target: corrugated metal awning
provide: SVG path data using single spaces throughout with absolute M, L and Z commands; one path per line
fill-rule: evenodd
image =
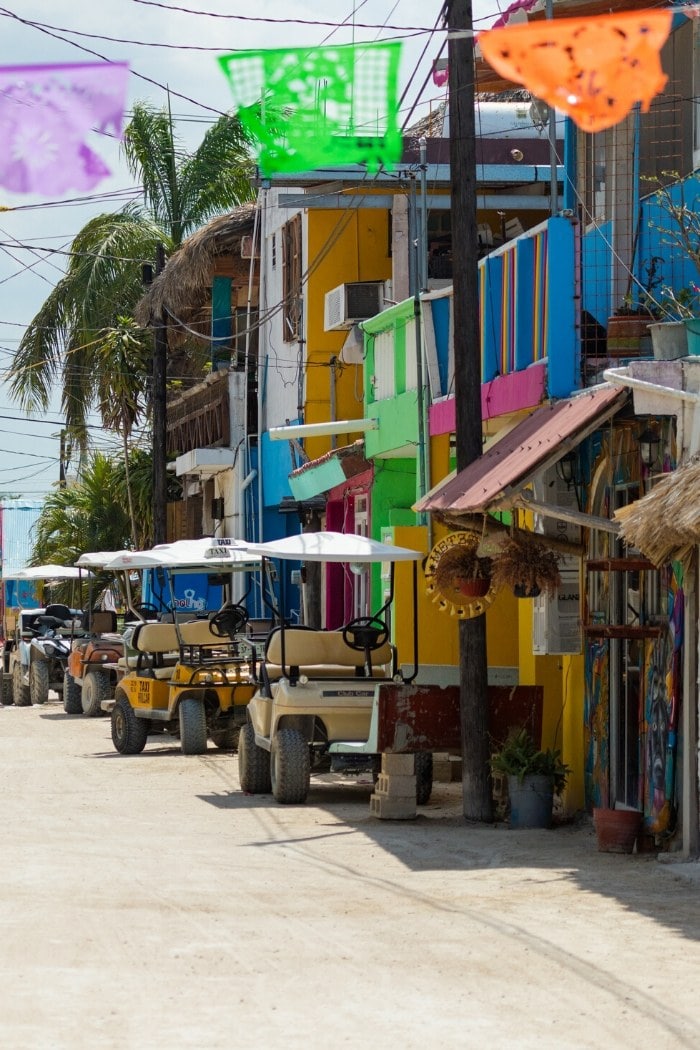
M 537 408 L 475 461 L 421 499 L 415 506 L 416 511 L 439 512 L 480 513 L 493 509 L 507 509 L 520 503 L 523 488 L 531 482 L 535 475 L 555 463 L 615 413 L 627 399 L 627 391 L 605 383 L 573 397 Z

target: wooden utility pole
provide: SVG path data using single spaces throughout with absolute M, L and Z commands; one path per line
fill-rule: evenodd
M 166 423 L 166 380 L 167 358 L 167 336 L 166 319 L 162 317 L 154 330 L 154 346 L 152 376 L 152 424 L 153 530 L 153 544 L 163 543 L 167 541 L 167 508 L 166 440 L 167 436 Z M 165 265 L 165 247 L 160 243 L 156 246 L 156 275 L 162 272 Z
M 480 342 L 479 338 L 475 123 L 474 114 L 474 44 L 471 0 L 451 0 L 447 5 L 449 83 L 449 107 L 453 281 L 453 317 L 454 339 L 457 470 L 462 470 L 481 455 L 482 447 Z M 489 756 L 486 632 L 484 615 L 460 621 L 460 707 L 463 771 L 463 813 L 466 819 L 482 821 L 491 820 L 492 808 Z

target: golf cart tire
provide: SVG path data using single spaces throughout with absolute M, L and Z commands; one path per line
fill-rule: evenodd
M 206 712 L 203 702 L 193 697 L 186 697 L 180 701 L 178 713 L 179 717 L 180 739 L 182 753 L 188 755 L 197 755 L 205 753 L 207 749 L 207 735 Z
M 431 796 L 433 784 L 433 756 L 432 752 L 416 752 L 415 757 L 416 797 L 416 805 L 426 805 L 429 801 Z
M 210 738 L 217 749 L 227 751 L 235 751 L 238 746 L 240 727 L 232 723 L 224 728 L 212 729 L 209 734 Z
M 29 687 L 22 682 L 22 665 L 18 660 L 14 665 L 12 678 L 13 690 L 13 700 L 16 707 L 26 707 L 31 705 L 30 692 Z
M 33 705 L 43 705 L 48 701 L 49 695 L 49 664 L 43 660 L 36 660 L 30 664 L 29 675 L 29 680 L 30 700 Z
M 13 696 L 13 685 L 11 676 L 7 672 L 0 670 L 0 700 L 3 706 L 10 706 L 14 703 Z
M 248 794 L 268 794 L 272 791 L 270 771 L 270 754 L 256 744 L 254 728 L 251 722 L 247 722 L 241 729 L 238 746 L 239 779 L 241 790 Z
M 121 754 L 128 755 L 140 753 L 144 749 L 148 734 L 148 722 L 137 718 L 125 694 L 116 694 L 115 704 L 111 714 L 111 730 L 112 740 L 116 750 Z
M 63 707 L 66 714 L 82 714 L 81 690 L 74 678 L 68 671 L 64 671 L 63 694 Z
M 109 674 L 102 671 L 95 671 L 85 674 L 81 691 L 81 713 L 87 717 L 97 717 L 102 715 L 102 701 L 110 699 L 111 685 Z
M 270 768 L 272 791 L 275 800 L 282 804 L 300 804 L 305 802 L 308 794 L 310 778 L 310 756 L 308 743 L 304 735 L 297 729 L 283 727 L 277 731 L 272 741 L 270 757 Z

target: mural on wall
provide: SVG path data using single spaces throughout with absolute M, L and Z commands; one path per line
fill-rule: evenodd
M 674 793 L 677 749 L 678 722 L 682 684 L 682 658 L 684 595 L 679 577 L 674 571 L 671 577 L 668 593 L 668 626 L 661 638 L 647 641 L 645 659 L 646 677 L 643 718 L 643 732 L 645 737 L 643 806 L 645 823 L 648 831 L 656 835 L 672 834 L 675 829 Z
M 609 766 L 609 642 L 603 638 L 589 641 L 586 649 L 584 719 L 584 778 L 586 808 L 607 806 L 609 802 L 608 770 Z

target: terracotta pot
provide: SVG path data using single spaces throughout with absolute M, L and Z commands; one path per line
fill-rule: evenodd
M 482 597 L 486 595 L 490 587 L 490 582 L 488 579 L 476 578 L 463 578 L 457 582 L 456 586 L 460 593 L 468 597 Z
M 633 810 L 620 810 L 605 808 L 593 808 L 593 821 L 598 843 L 598 850 L 602 852 L 624 853 L 629 854 L 633 852 L 636 840 L 642 829 L 643 814 L 639 811 Z

